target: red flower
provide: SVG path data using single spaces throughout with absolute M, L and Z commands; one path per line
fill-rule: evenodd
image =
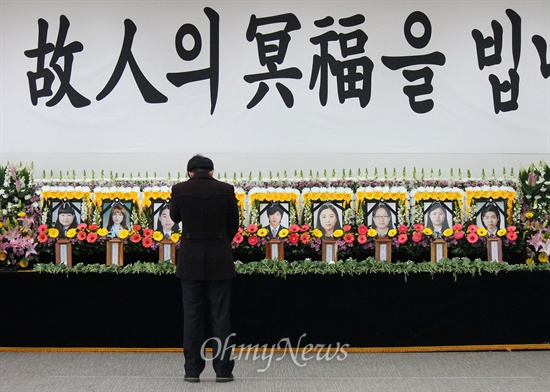
M 249 237 L 248 238 L 248 243 L 253 246 L 257 244 L 259 240 L 257 236 L 251 236 Z
M 462 231 L 456 231 L 454 234 L 454 238 L 457 240 L 459 240 L 463 238 L 464 236 L 464 232 Z
M 144 237 L 148 238 L 152 236 L 154 232 L 151 228 L 148 228 L 144 229 L 143 233 Z
M 152 247 L 151 246 L 153 242 L 152 238 L 148 237 L 144 237 L 146 238 L 143 238 L 142 245 L 146 248 Z
M 310 229 L 310 225 L 306 224 L 304 224 L 303 226 L 302 224 L 301 231 L 304 232 L 305 232 L 309 230 Z
M 367 226 L 363 225 L 360 225 L 357 230 L 357 232 L 361 235 L 367 234 L 368 230 Z
M 293 233 L 288 236 L 290 243 L 295 244 L 297 244 L 300 238 L 299 234 Z
M 137 224 L 133 226 L 132 229 L 133 231 L 137 231 L 141 230 L 141 226 Z
M 86 223 L 81 223 L 77 225 L 77 229 L 79 230 L 83 230 L 86 229 L 87 225 Z
M 477 231 L 478 227 L 476 225 L 472 224 L 468 226 L 467 231 L 470 233 L 475 233 Z
M 418 223 L 413 225 L 414 230 L 418 232 L 422 231 L 424 229 L 424 225 L 420 223 Z
M 96 224 L 92 224 L 88 227 L 90 231 L 95 231 L 100 227 Z
M 238 232 L 234 237 L 233 241 L 238 244 L 242 243 L 244 239 L 243 235 Z M 242 229 L 241 230 L 242 232 Z
M 507 229 L 508 232 L 515 232 L 517 228 L 515 227 L 517 226 L 510 225 L 512 226 L 508 226 Z
M 97 239 L 97 233 L 89 233 L 87 236 L 87 242 L 90 243 L 94 243 Z
M 77 235 L 77 239 L 81 241 L 85 240 L 87 237 L 87 236 L 86 232 L 82 231 L 79 231 Z
M 251 224 L 247 226 L 246 230 L 250 233 L 256 233 L 258 230 L 258 226 L 254 224 Z
M 310 237 L 308 233 L 304 233 L 300 235 L 300 240 L 303 244 L 307 244 L 310 240 Z
M 344 236 L 344 241 L 349 244 L 349 243 L 353 243 L 355 238 L 353 234 L 349 233 Z
M 417 243 L 421 241 L 422 239 L 422 234 L 418 232 L 414 232 L 412 236 L 412 240 Z
M 341 228 L 345 231 L 350 231 L 351 229 L 351 225 L 347 224 L 348 225 L 345 225 Z
M 398 228 L 398 232 L 401 233 L 406 233 L 408 231 L 408 227 L 405 225 L 400 225 Z
M 458 223 L 457 223 L 453 225 L 452 228 L 455 231 L 461 231 L 463 228 L 462 224 Z
M 140 234 L 138 233 L 133 234 L 130 238 L 131 242 L 136 243 L 140 242 L 142 238 Z
M 400 234 L 397 239 L 400 244 L 403 244 L 407 242 L 408 238 L 409 237 L 405 234 Z M 414 238 L 414 233 L 413 236 Z
M 360 234 L 357 238 L 357 240 L 359 244 L 363 244 L 367 242 L 367 238 L 365 234 Z
M 508 232 L 506 235 L 507 239 L 511 241 L 515 241 L 517 238 L 517 233 L 515 232 Z
M 476 243 L 479 237 L 478 236 L 475 232 L 470 232 L 467 237 L 468 242 L 474 244 L 472 243 Z M 472 224 L 471 226 L 473 226 Z
M 38 228 L 38 232 L 41 234 L 46 232 L 48 230 L 48 226 L 45 224 L 41 224 Z
M 47 234 L 43 233 L 40 233 L 38 237 L 37 238 L 38 242 L 43 243 L 47 241 L 48 239 L 48 238 Z
M 291 233 L 295 233 L 299 232 L 301 228 L 299 228 L 301 227 L 295 224 L 291 224 L 293 225 L 290 225 L 289 230 Z

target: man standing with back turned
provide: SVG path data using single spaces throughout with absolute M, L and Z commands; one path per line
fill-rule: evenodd
M 183 343 L 185 362 L 185 382 L 200 382 L 200 375 L 205 367 L 204 353 L 201 348 L 205 341 L 205 320 L 207 310 L 211 322 L 213 350 L 213 364 L 217 382 L 233 381 L 234 362 L 231 350 L 223 351 L 224 345 L 230 334 L 230 302 L 231 280 L 236 276 L 231 248 L 231 242 L 239 227 L 239 214 L 233 186 L 216 180 L 213 176 L 214 166 L 212 160 L 201 155 L 195 155 L 188 162 L 187 169 L 190 179 L 172 187 L 170 216 L 175 223 L 182 222 L 182 232 L 178 254 L 176 276 L 180 279 L 182 288 L 184 324 Z

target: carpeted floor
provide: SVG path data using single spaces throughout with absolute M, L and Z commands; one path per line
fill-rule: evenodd
M 530 351 L 402 353 L 344 353 L 303 354 L 275 353 L 271 356 L 249 353 L 248 357 L 243 353 L 237 357 L 234 382 L 223 384 L 215 383 L 215 375 L 209 362 L 199 384 L 190 384 L 183 381 L 183 353 L 162 353 L 24 352 L 0 352 L 0 392 L 64 392 L 213 391 L 259 392 L 264 391 L 408 391 L 412 392 L 421 391 L 443 392 L 447 391 L 550 392 L 550 350 Z

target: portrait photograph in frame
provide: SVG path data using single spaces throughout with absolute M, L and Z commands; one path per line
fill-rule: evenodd
M 289 213 L 290 207 L 290 202 L 259 202 L 259 218 L 260 226 L 268 230 L 268 234 L 266 235 L 266 239 L 276 238 L 279 232 L 283 229 L 288 229 L 290 222 L 290 217 Z
M 485 228 L 488 232 L 488 236 L 496 236 L 499 229 L 506 227 L 507 218 L 506 213 L 506 200 L 479 199 L 475 201 L 475 222 L 476 226 Z
M 51 209 L 50 218 L 53 226 L 59 230 L 59 238 L 66 238 L 66 232 L 72 228 L 76 228 L 81 221 L 81 211 L 82 201 L 79 199 L 64 199 L 51 200 Z
M 388 201 L 390 202 L 375 200 L 366 200 L 364 204 L 365 210 L 364 214 L 365 218 L 364 224 L 368 227 L 371 227 L 377 230 L 378 236 L 382 237 L 387 236 L 388 231 L 397 228 L 397 211 L 398 205 L 396 201 Z
M 172 233 L 181 231 L 180 225 L 175 223 L 170 216 L 170 199 L 159 199 L 152 202 L 153 209 L 152 218 L 152 222 L 150 222 L 150 226 L 153 230 L 161 232 L 165 236 L 169 237 Z
M 131 215 L 133 204 L 133 202 L 126 200 L 122 201 L 118 199 L 104 199 L 102 205 L 102 226 L 108 230 L 108 237 L 118 237 L 118 233 L 123 229 L 127 230 L 131 230 Z
M 430 228 L 436 236 L 441 236 L 444 231 L 449 228 L 452 228 L 453 224 L 453 218 L 454 214 L 453 207 L 453 202 L 451 201 L 427 200 L 429 201 L 424 201 L 423 205 L 424 223 L 425 227 Z
M 319 201 L 312 201 L 312 208 L 313 228 L 318 229 L 323 233 L 323 238 L 331 238 L 336 230 L 342 229 L 343 223 L 343 213 L 344 209 L 343 205 L 343 201 L 329 201 L 325 202 Z

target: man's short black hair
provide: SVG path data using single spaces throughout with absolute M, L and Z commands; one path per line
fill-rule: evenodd
M 282 217 L 283 215 L 283 210 L 279 204 L 272 204 L 268 206 L 266 210 L 267 215 L 270 216 L 276 213 L 277 212 L 279 212 Z
M 201 170 L 210 171 L 214 170 L 214 165 L 212 160 L 199 154 L 198 154 L 194 156 L 188 161 L 187 168 L 187 172 L 194 172 L 198 170 Z

